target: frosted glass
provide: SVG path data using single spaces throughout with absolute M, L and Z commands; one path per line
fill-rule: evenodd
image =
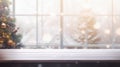
M 87 9 L 91 9 L 92 10 L 97 14 L 107 15 L 112 13 L 112 0 L 64 0 L 64 12 L 68 14 L 78 14 L 82 11 L 80 10 Z
M 38 8 L 39 6 L 38 10 L 39 8 L 39 14 L 50 14 L 54 13 L 55 14 L 59 13 L 60 9 L 60 0 L 38 0 Z
M 16 26 L 20 28 L 18 32 L 19 33 L 22 35 L 21 43 L 23 43 L 23 45 L 26 45 L 24 46 L 29 45 L 36 45 L 36 17 L 34 16 L 16 16 Z
M 38 28 L 38 32 L 39 36 L 38 34 L 39 41 L 39 45 L 46 46 L 53 46 L 53 45 L 58 47 L 60 44 L 60 21 L 59 23 L 60 20 L 58 16 L 53 17 L 55 16 L 40 16 L 39 19 Z
M 15 10 L 16 14 L 36 14 L 36 0 L 15 0 Z
M 114 19 L 114 43 L 116 44 L 120 44 L 120 16 L 115 16 Z
M 120 15 L 120 6 L 119 8 L 120 4 L 120 0 L 113 0 L 113 4 L 114 8 L 113 6 L 114 11 L 114 15 Z

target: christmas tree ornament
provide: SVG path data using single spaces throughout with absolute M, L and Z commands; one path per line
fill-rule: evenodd
M 3 38 L 8 39 L 11 37 L 6 33 L 3 33 L 2 36 Z
M 11 37 L 8 35 L 7 34 L 5 38 L 8 39 Z
M 11 40 L 8 40 L 7 44 L 10 46 L 12 46 L 16 44 L 12 41 L 14 40 L 9 39 Z
M 5 37 L 5 33 L 3 31 L 2 35 L 3 39 Z
M 15 22 L 15 18 L 12 17 L 8 14 L 10 14 L 9 5 L 11 2 L 8 1 L 10 0 L 0 0 L 0 49 L 4 49 L 2 48 L 6 49 L 10 48 L 8 49 L 12 48 L 10 49 L 15 48 L 20 48 L 21 46 L 18 47 L 16 44 L 20 42 L 21 38 L 22 37 L 17 37 L 19 36 L 15 33 L 19 30 L 14 28 L 16 28 L 15 23 L 12 22 Z M 20 45 L 22 45 L 21 43 Z
M 2 22 L 7 22 L 7 18 L 4 16 L 1 17 Z
M 0 37 L 0 44 L 3 44 L 4 41 L 3 38 Z
M 2 23 L 1 26 L 1 28 L 6 28 L 7 27 L 6 23 Z

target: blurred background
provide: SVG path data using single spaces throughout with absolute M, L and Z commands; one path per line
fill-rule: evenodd
M 21 49 L 119 49 L 120 47 L 120 7 L 119 9 L 120 4 L 120 0 L 10 0 L 11 4 L 10 6 L 9 4 L 10 12 L 10 16 L 16 18 L 15 21 L 16 26 L 19 27 L 17 34 L 21 34 L 22 38 L 20 42 L 25 47 L 21 47 Z M 116 62 L 86 62 L 78 63 L 80 62 L 70 63 L 33 63 L 14 63 L 14 60 L 11 64 L 9 61 L 6 65 L 4 62 L 0 64 L 1 67 L 91 67 L 120 67 L 120 64 Z
M 119 49 L 120 47 L 120 23 L 120 7 L 119 9 L 120 3 L 119 5 L 120 0 L 10 0 L 12 5 L 10 5 L 11 15 L 12 16 L 16 18 L 16 26 L 18 26 L 20 28 L 18 32 L 16 32 L 22 34 L 22 37 L 21 42 L 24 46 L 23 49 L 56 49 L 60 48 L 69 49 L 112 49 Z

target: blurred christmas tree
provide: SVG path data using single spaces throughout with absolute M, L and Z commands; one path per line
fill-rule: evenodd
M 92 11 L 93 10 L 88 9 L 90 10 L 83 10 L 80 15 L 79 22 L 77 24 L 76 29 L 74 29 L 74 36 L 72 36 L 74 40 L 80 43 L 85 44 L 83 43 L 92 44 L 96 44 L 100 39 L 97 34 L 98 34 L 97 28 L 99 27 L 97 25 L 96 27 L 96 22 L 94 14 Z
M 9 8 L 10 2 L 7 0 L 0 0 L 0 48 L 5 49 L 9 48 L 7 49 L 15 48 L 20 48 L 20 44 L 17 44 L 20 42 L 21 36 L 22 35 L 17 35 L 16 33 L 19 28 L 16 28 L 15 24 L 14 21 L 15 23 L 15 18 L 10 17 L 10 12 Z

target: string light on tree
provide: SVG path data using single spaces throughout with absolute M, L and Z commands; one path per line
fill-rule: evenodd
M 87 33 L 83 30 L 80 32 L 83 34 Z
M 82 43 L 87 44 L 85 43 L 93 44 L 97 43 L 99 40 L 100 39 L 97 34 L 97 29 L 101 27 L 100 26 L 99 24 L 96 24 L 96 20 L 94 14 L 92 10 L 84 9 L 86 10 L 81 11 L 80 18 L 79 17 L 79 22 L 75 24 L 77 25 L 72 28 L 76 28 L 72 30 L 72 35 L 71 35 L 74 40 L 79 43 Z
M 100 24 L 98 23 L 97 22 L 94 26 L 95 29 L 100 29 Z

